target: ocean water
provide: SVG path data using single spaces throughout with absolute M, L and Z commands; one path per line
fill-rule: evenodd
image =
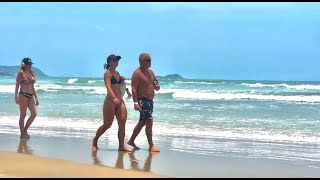
M 153 130 L 154 142 L 160 149 L 167 148 L 173 151 L 189 153 L 195 155 L 259 158 L 274 159 L 293 162 L 299 164 L 306 164 L 310 167 L 320 168 L 320 82 L 266 81 L 204 80 L 160 80 L 161 90 L 156 93 L 154 101 L 154 126 Z M 93 138 L 97 129 L 102 123 L 102 106 L 106 93 L 103 78 L 81 78 L 73 77 L 51 78 L 38 78 L 35 87 L 39 98 L 38 115 L 29 130 L 29 134 L 53 137 L 60 137 L 79 138 L 89 140 Z M 0 133 L 5 134 L 19 134 L 18 122 L 19 116 L 19 109 L 14 100 L 15 77 L 0 77 Z M 139 113 L 133 109 L 133 102 L 125 94 L 124 98 L 128 111 L 128 116 L 126 128 L 126 140 L 128 140 L 139 117 Z M 108 140 L 110 146 L 117 147 L 117 124 L 115 120 L 111 128 L 101 137 L 101 141 Z M 147 148 L 147 142 L 143 130 L 138 137 L 136 143 Z M 126 81 L 127 87 L 131 88 L 130 79 Z

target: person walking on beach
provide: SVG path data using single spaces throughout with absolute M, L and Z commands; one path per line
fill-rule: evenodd
M 19 120 L 20 134 L 21 132 L 20 138 L 25 138 L 30 139 L 30 136 L 27 131 L 37 115 L 36 106 L 40 105 L 39 104 L 38 98 L 35 90 L 34 85 L 36 81 L 34 72 L 33 72 L 31 67 L 33 63 L 31 59 L 29 58 L 24 58 L 21 63 L 21 67 L 16 77 L 15 96 L 15 100 L 16 104 L 18 104 L 20 108 L 20 116 Z M 26 123 L 25 125 L 25 120 L 27 108 L 29 108 L 31 114 Z
M 129 90 L 130 89 L 126 88 L 126 92 L 128 96 L 127 97 L 128 99 L 132 97 L 132 95 Z
M 157 92 L 160 88 L 160 86 L 153 71 L 150 69 L 151 65 L 151 56 L 147 53 L 141 53 L 139 59 L 140 67 L 135 70 L 132 75 L 131 81 L 132 91 L 132 95 L 134 103 L 134 109 L 140 111 L 140 117 L 138 122 L 133 131 L 133 133 L 127 144 L 133 146 L 135 150 L 139 149 L 134 142 L 136 137 L 140 132 L 142 128 L 146 125 L 145 130 L 149 145 L 149 151 L 153 152 L 157 152 L 161 151 L 153 144 L 152 136 L 153 116 L 152 118 L 153 108 L 153 101 L 155 93 L 155 89 Z
M 118 122 L 119 130 L 118 128 L 119 151 L 132 151 L 124 146 L 125 131 L 125 127 L 127 116 L 127 111 L 126 106 L 122 98 L 122 94 L 120 90 L 120 84 L 125 81 L 125 77 L 120 75 L 116 70 L 118 63 L 122 56 L 117 56 L 112 54 L 107 57 L 107 62 L 104 66 L 106 71 L 104 75 L 104 80 L 107 91 L 107 94 L 103 106 L 103 124 L 98 129 L 92 143 L 92 151 L 95 151 L 99 149 L 97 143 L 99 138 L 106 130 L 110 128 L 113 122 L 115 115 Z

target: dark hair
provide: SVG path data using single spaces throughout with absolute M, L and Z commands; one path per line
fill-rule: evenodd
M 114 61 L 115 63 L 116 60 L 120 60 L 121 58 L 121 56 L 117 56 L 113 54 L 112 54 L 107 57 L 107 61 L 104 65 L 104 69 L 108 70 L 110 66 L 109 63 L 110 61 Z
M 105 63 L 104 65 L 104 69 L 108 70 L 110 66 L 108 63 Z

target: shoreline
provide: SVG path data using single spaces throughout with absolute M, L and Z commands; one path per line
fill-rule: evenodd
M 60 178 L 64 177 L 69 178 L 83 178 L 87 177 L 100 178 L 104 177 L 107 178 L 167 178 L 169 177 L 148 172 L 142 172 L 131 170 L 127 170 L 108 167 L 105 167 L 87 164 L 75 162 L 73 161 L 54 158 L 42 157 L 42 156 L 22 154 L 13 152 L 4 151 L 0 150 L 0 157 L 1 161 L 0 166 L 0 178 L 16 178 L 20 177 L 33 178 L 38 178 L 42 177 L 47 178 Z
M 147 177 L 162 177 L 193 178 L 197 177 L 204 178 L 210 177 L 215 178 L 221 177 L 222 178 L 251 178 L 255 177 L 260 178 L 273 178 L 278 177 L 283 178 L 320 177 L 319 171 L 320 165 L 316 160 L 315 162 L 280 159 L 269 157 L 257 157 L 254 151 L 271 151 L 275 149 L 258 146 L 254 143 L 234 144 L 238 142 L 223 141 L 207 142 L 215 144 L 215 149 L 211 149 L 211 154 L 198 154 L 177 149 L 173 149 L 170 143 L 182 142 L 175 138 L 170 138 L 156 139 L 157 144 L 161 151 L 160 153 L 150 153 L 146 145 L 142 143 L 146 141 L 143 136 L 138 139 L 141 149 L 130 153 L 118 151 L 118 142 L 114 141 L 117 137 L 114 135 L 106 134 L 101 140 L 99 144 L 100 148 L 96 153 L 92 153 L 91 148 L 91 138 L 65 137 L 54 137 L 46 135 L 34 135 L 28 140 L 19 138 L 19 135 L 5 134 L 0 133 L 0 158 L 2 163 L 0 163 L 0 177 L 105 177 L 124 177 L 124 173 L 119 174 L 122 176 L 116 175 L 113 170 L 129 173 L 126 177 L 145 177 L 144 173 L 148 173 Z M 284 155 L 295 147 L 289 147 L 277 146 L 278 150 Z M 301 148 L 294 149 L 296 151 L 308 153 L 310 148 Z M 237 147 L 247 145 L 247 150 L 237 152 Z M 12 152 L 13 154 L 8 154 L 9 159 L 5 160 L 8 155 L 1 155 L 1 152 Z M 59 165 L 51 166 L 52 162 L 63 160 Z M 43 160 L 39 161 L 39 157 L 41 159 L 51 159 L 47 161 Z M 38 165 L 33 164 L 34 161 L 38 161 Z M 70 169 L 71 164 L 77 164 Z M 78 172 L 90 174 L 88 175 L 84 174 L 78 174 Z M 42 172 L 47 172 L 47 174 L 38 174 Z M 34 174 L 28 174 L 30 170 Z M 55 170 L 55 173 L 48 171 Z M 19 158 L 20 155 L 26 155 Z M 59 172 L 59 168 L 63 173 Z

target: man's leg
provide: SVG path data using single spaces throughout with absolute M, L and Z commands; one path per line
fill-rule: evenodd
M 145 125 L 145 120 L 139 120 L 139 121 L 135 127 L 133 133 L 131 137 L 127 143 L 129 145 L 133 146 L 134 148 L 134 150 L 141 149 L 134 144 L 135 139 Z
M 160 150 L 155 147 L 153 143 L 152 134 L 152 132 L 153 120 L 147 120 L 146 123 L 146 128 L 145 130 L 149 145 L 149 151 L 154 152 L 159 152 Z

